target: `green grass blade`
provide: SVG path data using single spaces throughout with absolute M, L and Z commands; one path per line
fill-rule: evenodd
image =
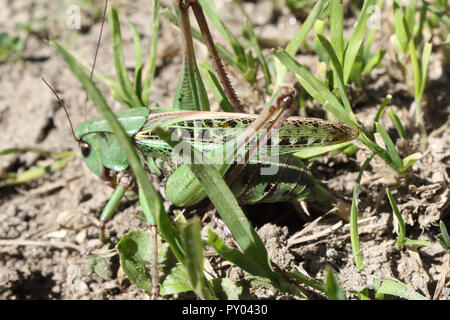
M 381 104 L 379 109 L 375 117 L 374 122 L 374 123 L 379 122 L 383 114 L 385 108 L 387 104 L 391 101 L 392 97 L 392 95 L 387 95 Z M 375 130 L 375 127 L 374 128 Z
M 330 3 L 330 28 L 331 44 L 334 51 L 340 64 L 344 63 L 343 62 L 343 29 L 344 21 L 343 5 L 337 0 L 331 0 Z
M 322 35 L 318 35 L 317 37 L 326 51 L 330 60 L 336 75 L 335 79 L 337 80 L 337 83 L 342 102 L 347 112 L 350 114 L 352 113 L 352 109 L 349 101 L 347 95 L 343 77 L 343 71 L 340 64 L 339 59 L 336 54 L 330 42 Z
M 403 52 L 406 52 L 408 49 L 408 44 L 410 36 L 405 21 L 400 0 L 394 0 L 394 28 L 397 39 Z
M 209 234 L 207 242 L 218 252 L 220 256 L 227 260 L 254 276 L 266 277 L 267 275 L 266 270 L 248 256 L 242 253 L 237 249 L 226 246 L 223 242 L 218 235 L 211 230 L 207 230 Z
M 391 107 L 386 111 L 386 113 L 393 123 L 396 130 L 400 137 L 401 138 L 406 139 L 406 133 L 404 128 L 400 120 L 400 119 Z
M 355 182 L 355 185 L 353 191 L 353 195 L 351 208 L 350 219 L 350 231 L 352 250 L 353 255 L 356 267 L 360 270 L 363 268 L 362 262 L 362 254 L 360 248 L 359 236 L 358 231 L 358 221 L 357 223 L 358 215 L 358 211 L 357 206 L 360 181 L 361 181 L 363 172 L 364 172 L 368 165 L 375 155 L 373 152 L 366 160 L 363 164 L 361 168 L 358 176 Z
M 300 83 L 311 96 L 320 103 L 324 105 L 324 107 L 334 115 L 342 122 L 352 127 L 356 127 L 353 115 L 346 112 L 345 108 L 328 88 L 327 86 L 318 79 L 305 67 L 298 62 L 284 50 L 275 50 L 274 55 L 292 72 L 296 75 Z
M 208 62 L 204 61 L 199 64 L 200 72 L 210 91 L 213 95 L 215 100 L 219 103 L 223 111 L 228 112 L 235 112 L 234 108 L 229 101 L 219 81 L 214 73 L 212 68 Z
M 316 2 L 313 8 L 310 12 L 307 18 L 304 22 L 286 47 L 286 52 L 292 56 L 295 55 L 306 38 L 309 32 L 313 26 L 316 20 L 321 13 L 324 6 L 327 2 L 326 0 L 320 0 Z
M 200 235 L 201 227 L 199 219 L 195 219 L 183 227 L 181 234 L 183 244 L 186 254 L 185 264 L 187 269 L 191 286 L 194 292 L 202 299 L 207 300 L 216 299 L 210 286 L 204 275 L 203 262 L 203 250 L 202 241 Z
M 141 85 L 142 69 L 143 65 L 142 64 L 142 51 L 141 40 L 138 32 L 135 26 L 129 21 L 128 20 L 128 24 L 132 33 L 133 40 L 135 53 L 135 71 L 134 78 L 133 91 L 139 96 L 141 95 L 141 91 L 142 89 Z
M 386 193 L 389 199 L 390 204 L 396 217 L 397 217 L 399 228 L 399 233 L 396 244 L 399 246 L 427 246 L 431 244 L 427 241 L 419 240 L 406 239 L 406 229 L 404 221 L 397 206 L 396 202 L 392 195 L 392 194 L 389 189 L 390 188 L 386 188 Z
M 201 153 L 190 146 L 188 142 L 184 141 L 173 141 L 170 133 L 160 128 L 156 128 L 154 131 L 160 138 L 173 147 L 177 146 L 179 142 L 183 150 L 191 150 L 191 163 L 187 164 L 191 170 L 201 183 L 206 193 L 221 217 L 231 232 L 234 238 L 247 256 L 261 266 L 266 271 L 266 276 L 279 287 L 279 278 L 272 268 L 268 256 L 267 252 L 261 240 L 245 216 L 233 194 L 214 165 L 206 164 L 199 164 L 202 157 Z
M 272 82 L 271 77 L 266 59 L 265 59 L 260 46 L 259 45 L 258 40 L 251 23 L 246 17 L 244 20 L 249 37 L 251 46 L 255 51 L 263 72 L 266 83 L 266 92 L 270 93 L 269 86 L 270 86 Z
M 357 24 L 351 37 L 345 49 L 343 67 L 344 83 L 348 84 L 351 72 L 356 58 L 359 51 L 365 35 L 367 27 L 367 21 L 370 15 L 368 11 L 368 7 L 373 6 L 374 1 L 369 0 L 365 0 Z
M 145 106 L 149 105 L 149 100 L 151 89 L 152 84 L 156 69 L 156 62 L 157 56 L 158 42 L 160 11 L 159 13 L 160 5 L 160 0 L 153 0 L 153 5 L 152 28 L 152 35 L 150 47 L 150 52 L 148 60 L 148 70 L 145 76 L 142 92 L 142 100 Z
M 329 300 L 345 300 L 345 294 L 340 285 L 337 277 L 335 273 L 332 268 L 328 266 L 327 269 L 326 274 L 325 285 L 325 291 L 327 295 Z
M 403 284 L 392 280 L 384 280 L 381 285 L 379 289 L 377 290 L 377 294 L 386 294 L 400 297 L 409 300 L 428 300 L 427 298 L 420 294 L 409 288 Z
M 94 103 L 109 123 L 128 159 L 133 173 L 143 191 L 143 195 L 149 205 L 159 229 L 164 238 L 169 244 L 173 252 L 179 261 L 183 263 L 185 255 L 184 254 L 178 232 L 173 226 L 171 221 L 164 209 L 160 195 L 157 193 L 149 179 L 135 148 L 131 142 L 129 137 L 124 130 L 107 104 L 104 98 L 98 89 L 89 77 L 71 54 L 67 51 L 57 42 L 53 41 L 52 43 L 64 58 L 72 71 L 80 81 L 84 88 L 88 93 Z
M 448 233 L 447 229 L 444 222 L 441 219 L 440 221 L 440 225 L 439 223 L 441 234 L 439 238 L 439 239 L 443 245 L 444 248 L 446 248 L 446 250 L 450 250 L 450 237 Z
M 395 215 L 397 217 L 399 229 L 399 233 L 397 239 L 396 244 L 400 246 L 403 246 L 406 238 L 406 228 L 402 217 L 398 208 L 395 200 L 389 188 L 386 188 L 386 193 L 388 197 L 391 207 L 392 208 Z
M 324 283 L 321 282 L 302 273 L 297 270 L 295 270 L 289 273 L 297 280 L 301 283 L 302 283 L 311 287 L 317 290 L 325 293 L 325 287 Z
M 288 55 L 293 56 L 295 55 L 306 38 L 308 34 L 313 27 L 316 20 L 322 12 L 324 7 L 327 2 L 326 0 L 318 0 L 306 19 L 294 36 L 286 47 L 286 51 Z M 280 61 L 276 60 L 275 63 L 276 76 L 275 89 L 274 91 L 284 84 L 286 73 L 286 67 Z
M 48 174 L 51 172 L 54 172 L 61 169 L 65 167 L 70 157 L 63 157 L 55 160 L 50 164 L 45 166 L 33 167 L 29 169 L 22 172 L 14 173 L 2 173 L 0 180 L 0 188 L 23 184 L 35 180 Z M 74 156 L 73 152 L 71 156 Z
M 390 158 L 391 158 L 392 162 L 397 169 L 400 170 L 403 166 L 403 161 L 402 161 L 394 144 L 389 135 L 382 125 L 378 122 L 376 122 L 375 125 L 377 130 L 380 134 L 385 144 Z
M 113 52 L 114 62 L 116 73 L 117 78 L 121 88 L 124 95 L 123 100 L 128 101 L 128 105 L 132 107 L 138 107 L 143 105 L 136 93 L 133 89 L 133 87 L 128 77 L 127 71 L 124 60 L 122 39 L 121 34 L 120 24 L 116 8 L 113 5 L 108 12 L 108 20 L 110 25 L 111 31 L 111 36 L 113 44 Z
M 427 78 L 429 61 L 432 50 L 432 44 L 430 43 L 426 43 L 423 49 L 423 51 L 421 61 L 421 79 L 419 91 L 420 95 L 418 96 L 421 97 L 425 88 Z
M 385 52 L 385 50 L 383 50 L 379 49 L 377 53 L 373 56 L 370 59 L 363 68 L 362 73 L 367 74 L 368 74 L 376 67 L 380 64 L 382 59 L 383 59 Z

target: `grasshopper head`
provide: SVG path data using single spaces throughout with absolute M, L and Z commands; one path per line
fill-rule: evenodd
M 75 138 L 78 143 L 83 161 L 92 172 L 101 179 L 109 184 L 114 176 L 113 172 L 119 172 L 128 168 L 129 164 L 127 157 L 109 124 L 105 119 L 101 117 L 86 121 L 77 126 L 74 131 Z M 115 115 L 129 136 L 133 136 L 142 128 L 146 121 L 149 113 L 149 109 L 143 107 L 130 109 L 118 112 Z
M 108 184 L 115 184 L 114 178 L 116 173 L 127 169 L 129 165 L 127 157 L 122 149 L 109 124 L 104 118 L 97 118 L 81 123 L 74 131 L 67 109 L 62 100 L 48 82 L 42 77 L 44 82 L 54 94 L 63 108 L 70 124 L 74 138 L 78 143 L 83 160 L 92 172 Z M 115 114 L 117 119 L 130 137 L 136 134 L 144 125 L 147 120 L 150 110 L 144 106 L 121 111 Z

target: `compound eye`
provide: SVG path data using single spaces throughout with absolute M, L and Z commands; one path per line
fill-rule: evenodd
M 88 157 L 91 151 L 90 145 L 85 142 L 81 141 L 79 142 L 79 146 L 81 150 L 82 154 L 84 157 Z

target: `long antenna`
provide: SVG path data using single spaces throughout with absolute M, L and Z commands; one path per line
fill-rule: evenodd
M 46 84 L 56 97 L 64 109 L 65 112 L 69 122 L 71 128 L 72 134 L 75 140 L 77 141 L 81 140 L 76 137 L 73 127 L 72 122 L 69 115 L 68 111 L 64 103 L 61 98 L 60 98 L 56 92 L 48 82 L 42 77 L 43 82 Z
M 98 39 L 97 44 L 96 50 L 93 63 L 90 74 L 90 78 L 91 80 L 93 79 L 93 75 L 97 59 L 100 44 L 104 27 L 105 20 L 107 8 L 108 6 L 108 0 L 106 0 L 105 3 L 103 11 L 103 15 L 102 20 L 101 27 Z M 83 113 L 83 118 L 86 119 L 87 107 L 88 98 L 88 94 L 86 92 L 86 96 Z

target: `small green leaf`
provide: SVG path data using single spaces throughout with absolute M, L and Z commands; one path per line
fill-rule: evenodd
M 391 107 L 387 109 L 386 113 L 393 123 L 396 130 L 400 137 L 401 138 L 406 139 L 406 133 L 402 124 L 399 118 L 392 108 Z
M 389 135 L 382 125 L 378 122 L 376 122 L 375 125 L 377 130 L 380 134 L 386 146 L 389 155 L 392 162 L 397 170 L 401 169 L 403 167 L 403 163 L 394 144 Z
M 85 271 L 87 275 L 90 275 L 95 272 L 98 275 L 105 280 L 112 280 L 111 258 L 107 257 L 104 257 L 96 255 L 91 255 L 87 260 L 85 266 Z M 104 250 L 107 250 L 109 246 L 108 244 L 104 246 L 100 249 Z
M 442 245 L 446 250 L 450 251 L 450 237 L 448 233 L 447 229 L 443 221 L 441 219 L 440 221 L 440 227 L 441 233 L 438 237 Z
M 403 170 L 405 170 L 412 166 L 415 163 L 422 157 L 422 154 L 418 152 L 410 155 L 406 157 L 402 160 L 403 164 Z
M 403 284 L 395 281 L 389 280 L 384 280 L 381 285 L 379 289 L 377 290 L 377 294 L 385 294 L 392 295 L 409 300 L 428 300 L 428 299 L 420 294 L 409 288 Z
M 168 269 L 164 279 L 162 279 L 160 286 L 160 294 L 163 295 L 175 294 L 190 291 L 192 291 L 191 285 L 190 285 L 188 273 L 185 267 L 181 263 L 177 263 L 173 268 Z
M 150 233 L 142 231 L 132 231 L 122 237 L 116 246 L 120 255 L 120 263 L 125 273 L 130 280 L 138 289 L 142 290 L 148 294 L 151 294 L 153 285 L 151 275 L 150 268 L 152 268 L 154 263 L 153 250 L 153 241 L 152 236 Z M 158 240 L 158 265 L 160 266 L 167 263 L 168 243 L 161 244 Z
M 343 290 L 342 290 L 336 275 L 332 268 L 328 266 L 327 269 L 326 273 L 325 286 L 325 291 L 327 295 L 329 300 L 345 300 L 345 294 Z
M 219 299 L 224 300 L 239 300 L 243 292 L 243 290 L 242 286 L 240 286 L 236 285 L 233 281 L 227 278 L 215 278 L 211 280 L 211 284 L 215 293 L 215 294 Z

